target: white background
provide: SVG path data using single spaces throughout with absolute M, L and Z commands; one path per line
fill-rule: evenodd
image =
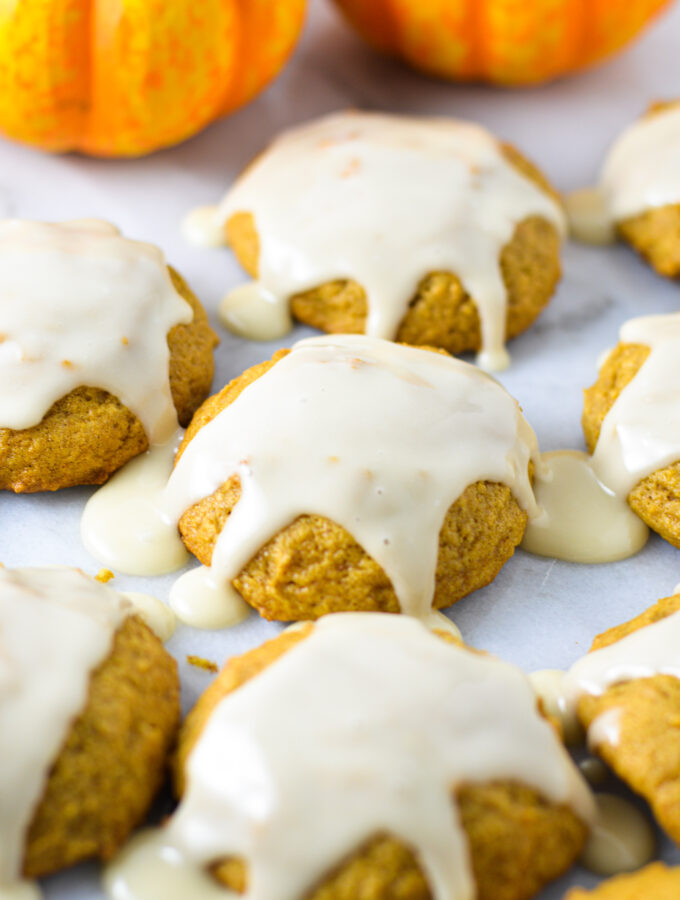
M 351 106 L 419 113 L 447 114 L 478 120 L 515 144 L 541 166 L 559 189 L 566 190 L 594 182 L 605 151 L 614 136 L 652 100 L 680 95 L 680 7 L 658 20 L 631 50 L 595 70 L 545 87 L 514 91 L 438 83 L 373 54 L 349 30 L 326 0 L 314 0 L 305 33 L 296 55 L 280 79 L 253 104 L 181 146 L 138 161 L 101 161 L 76 156 L 50 157 L 20 146 L 0 142 L 0 214 L 51 220 L 93 216 L 111 219 L 129 236 L 157 242 L 187 279 L 210 313 L 223 341 L 217 352 L 216 389 L 251 364 L 269 356 L 275 345 L 249 344 L 220 330 L 213 312 L 221 295 L 245 278 L 227 250 L 199 250 L 187 245 L 180 234 L 181 217 L 194 205 L 215 202 L 241 169 L 281 127 L 331 110 Z M 468 642 L 527 668 L 566 667 L 587 649 L 594 634 L 637 613 L 671 591 L 680 578 L 680 552 L 653 536 L 646 548 L 631 561 L 587 567 L 517 553 L 493 584 L 460 602 L 450 612 Z M 659 279 L 624 246 L 599 249 L 570 244 L 564 251 L 564 278 L 550 307 L 530 331 L 510 344 L 514 364 L 500 378 L 521 403 L 544 449 L 584 446 L 580 426 L 582 388 L 594 381 L 598 353 L 615 342 L 619 324 L 633 315 L 677 310 L 680 286 Z M 90 489 L 74 489 L 51 496 L 0 496 L 0 561 L 7 565 L 74 564 L 94 573 L 100 567 L 79 544 L 79 516 Z M 192 704 L 211 677 L 183 663 L 186 653 L 197 653 L 220 662 L 276 633 L 280 626 L 263 622 L 254 613 L 246 623 L 228 631 L 207 634 L 181 627 L 168 646 L 179 659 L 186 707 Z M 86 866 L 50 881 L 49 898 L 99 898 L 97 867 Z M 165 599 L 173 577 L 141 579 L 119 576 L 113 584 L 121 590 L 145 590 Z M 559 900 L 570 883 L 593 884 L 595 879 L 579 870 L 542 894 L 540 900 Z M 679 862 L 680 854 L 666 845 L 664 855 Z

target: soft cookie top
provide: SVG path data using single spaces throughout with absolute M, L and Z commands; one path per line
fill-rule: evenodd
M 565 226 L 560 204 L 540 174 L 512 148 L 506 147 L 481 126 L 464 121 L 349 111 L 331 115 L 283 133 L 247 168 L 216 210 L 217 227 L 224 226 L 233 247 L 270 301 L 287 306 L 293 297 L 293 314 L 328 331 L 362 331 L 371 336 L 441 346 L 454 352 L 481 348 L 480 362 L 494 369 L 506 364 L 505 331 L 517 333 L 529 324 L 549 297 L 560 270 L 555 250 Z M 544 223 L 516 246 L 522 265 L 501 257 L 521 224 L 529 220 Z M 515 319 L 533 285 L 522 285 L 521 270 L 533 272 L 532 282 L 543 283 L 540 303 L 532 297 L 523 327 Z M 436 274 L 448 276 L 443 285 L 433 278 Z
M 459 900 L 476 895 L 468 839 L 454 802 L 460 788 L 509 782 L 535 789 L 546 806 L 557 804 L 566 820 L 587 823 L 592 815 L 592 797 L 551 726 L 539 713 L 532 687 L 519 669 L 436 636 L 421 623 L 407 617 L 362 613 L 327 616 L 308 629 L 285 635 L 249 654 L 249 680 L 239 683 L 236 667 L 228 666 L 191 715 L 180 751 L 184 792 L 177 812 L 153 841 L 116 865 L 109 886 L 118 881 L 126 897 L 143 898 L 140 876 L 156 888 L 151 897 L 162 896 L 164 879 L 178 871 L 188 890 L 202 884 L 212 898 L 204 867 L 232 886 L 234 868 L 246 865 L 245 896 L 251 900 L 289 900 L 308 895 L 375 836 L 392 836 L 412 849 L 434 899 Z M 529 897 L 533 891 L 504 884 L 507 897 Z M 171 848 L 178 870 L 163 867 L 164 846 Z M 570 852 L 572 857 L 585 833 L 582 823 Z M 269 664 L 262 668 L 261 657 L 270 646 Z M 558 872 L 547 865 L 542 881 Z M 525 824 L 525 840 L 538 819 Z
M 421 615 L 431 609 L 436 579 L 440 532 L 452 505 L 473 485 L 484 481 L 483 494 L 495 484 L 507 486 L 508 501 L 519 504 L 522 534 L 527 515 L 536 513 L 529 471 L 536 449 L 535 437 L 515 401 L 499 383 L 475 367 L 438 352 L 356 335 L 304 339 L 248 380 L 238 394 L 239 380 L 205 403 L 187 433 L 166 491 L 165 504 L 169 516 L 180 523 L 185 538 L 202 515 L 201 501 L 217 504 L 217 510 L 203 509 L 205 522 L 196 526 L 204 537 L 210 523 L 220 522 L 220 533 L 207 555 L 217 578 L 230 582 L 277 533 L 304 515 L 318 515 L 344 528 L 388 576 L 402 611 Z M 228 516 L 219 510 L 230 499 L 222 488 L 236 477 L 240 484 L 240 497 Z M 482 544 L 493 523 L 482 526 L 474 519 L 466 524 Z M 306 619 L 312 614 L 313 584 L 308 594 Z M 442 599 L 438 605 L 448 605 L 463 594 Z

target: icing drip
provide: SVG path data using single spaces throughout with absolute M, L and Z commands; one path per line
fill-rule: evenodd
M 444 355 L 362 336 L 305 339 L 239 395 L 236 400 L 197 433 L 178 460 L 165 492 L 167 517 L 176 522 L 188 508 L 237 474 L 241 482 L 241 496 L 219 536 L 212 557 L 213 580 L 230 582 L 275 534 L 304 514 L 320 514 L 344 527 L 389 576 L 403 611 L 418 616 L 431 610 L 440 531 L 448 509 L 468 486 L 478 481 L 507 483 L 521 507 L 533 516 L 535 507 L 528 471 L 529 460 L 536 455 L 536 439 L 515 401 L 497 382 L 472 366 Z
M 567 745 L 575 745 L 582 742 L 584 734 L 575 709 L 568 707 L 563 694 L 563 687 L 566 671 L 555 669 L 544 669 L 533 672 L 528 676 L 531 684 L 542 704 L 544 713 L 554 719 L 559 723 L 563 738 Z
M 81 538 L 86 549 L 98 561 L 123 573 L 138 575 L 157 575 L 175 571 L 187 563 L 189 556 L 175 525 L 164 520 L 162 510 L 162 497 L 183 432 L 180 428 L 165 443 L 158 444 L 131 460 L 90 497 L 83 511 L 81 521 Z
M 179 620 L 192 627 L 213 630 L 232 627 L 245 620 L 251 612 L 251 608 L 232 585 L 227 581 L 215 579 L 210 568 L 200 566 L 183 574 L 172 586 L 169 599 L 172 609 Z
M 597 478 L 607 487 L 622 498 L 626 497 L 639 481 L 656 471 L 680 460 L 680 417 L 677 410 L 677 398 L 680 393 L 680 313 L 632 319 L 623 325 L 620 332 L 620 341 L 627 344 L 641 344 L 650 348 L 649 355 L 635 376 L 622 391 L 603 421 L 598 442 L 593 455 L 592 466 Z
M 80 385 L 109 391 L 140 419 L 151 443 L 166 440 L 178 424 L 170 390 L 167 334 L 175 324 L 191 322 L 192 311 L 173 286 L 162 252 L 155 246 L 122 238 L 113 226 L 94 220 L 51 224 L 5 219 L 0 226 L 0 427 L 22 430 L 38 424 L 52 405 Z
M 224 246 L 226 239 L 224 225 L 220 223 L 216 214 L 216 206 L 201 206 L 192 210 L 185 218 L 182 224 L 182 232 L 188 241 L 199 246 L 210 248 Z
M 172 636 L 176 628 L 176 616 L 172 609 L 156 597 L 145 593 L 125 591 L 120 595 L 130 602 L 135 614 L 149 627 L 162 642 L 167 642 Z
M 537 468 L 534 480 L 534 492 L 542 513 L 529 522 L 521 545 L 523 549 L 534 554 L 583 563 L 596 563 L 619 560 L 634 555 L 645 545 L 649 535 L 649 529 L 627 504 L 624 496 L 618 496 L 601 484 L 593 470 L 590 457 L 582 452 L 565 450 L 541 454 L 542 467 Z
M 252 212 L 259 238 L 259 284 L 285 307 L 292 295 L 337 279 L 353 279 L 365 289 L 368 298 L 367 335 L 393 339 L 422 278 L 435 271 L 454 272 L 477 305 L 481 319 L 483 362 L 500 366 L 508 363 L 504 349 L 506 294 L 499 263 L 501 250 L 511 239 L 518 223 L 531 216 L 541 216 L 564 233 L 565 220 L 558 203 L 505 159 L 498 141 L 481 126 L 456 120 L 400 117 L 386 114 L 347 112 L 328 116 L 284 133 L 248 168 L 225 197 L 209 226 L 211 236 L 236 212 Z
M 644 814 L 629 801 L 616 795 L 602 793 L 595 796 L 597 807 L 597 814 L 590 837 L 580 861 L 587 868 L 598 875 L 609 876 L 624 872 L 634 871 L 652 860 L 656 852 L 656 838 L 652 825 Z
M 603 168 L 601 179 L 602 189 L 607 199 L 613 221 L 619 221 L 657 207 L 680 203 L 680 169 L 677 162 L 680 151 L 680 106 L 675 106 L 644 116 L 635 122 L 621 134 L 612 147 Z
M 297 900 L 365 842 L 378 833 L 395 835 L 414 849 L 435 900 L 473 900 L 475 889 L 466 838 L 455 807 L 454 794 L 460 785 L 510 779 L 533 787 L 552 802 L 568 804 L 586 822 L 594 814 L 590 792 L 548 722 L 537 713 L 535 697 L 527 680 L 517 668 L 441 640 L 420 623 L 407 617 L 363 613 L 329 616 L 318 621 L 309 636 L 216 706 L 189 758 L 186 791 L 178 810 L 158 837 L 150 856 L 135 859 L 133 851 L 106 878 L 110 896 L 154 900 L 169 896 L 164 887 L 176 878 L 184 879 L 187 867 L 200 877 L 207 865 L 229 856 L 245 859 L 250 869 L 244 900 Z M 159 876 L 150 895 L 139 888 L 150 883 L 155 859 Z
M 283 304 L 272 294 L 256 282 L 249 282 L 230 291 L 221 301 L 218 312 L 221 323 L 233 333 L 248 339 L 263 341 L 274 340 L 284 336 L 292 329 L 292 320 L 287 304 Z
M 607 199 L 600 188 L 584 188 L 572 192 L 566 195 L 564 199 L 565 207 L 569 223 L 569 236 L 581 242 L 596 245 L 606 245 L 614 242 L 616 238 L 616 231 L 610 215 Z
M 74 568 L 14 569 L 0 568 L 0 761 L 0 884 L 8 885 L 20 876 L 26 832 L 43 792 L 51 766 L 58 754 L 74 719 L 80 714 L 87 701 L 90 674 L 108 655 L 115 632 L 131 609 L 127 600 Z

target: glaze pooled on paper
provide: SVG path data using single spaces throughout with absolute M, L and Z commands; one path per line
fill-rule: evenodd
M 627 504 L 625 496 L 619 496 L 602 484 L 593 469 L 592 458 L 580 451 L 559 450 L 541 454 L 541 466 L 537 468 L 534 479 L 534 493 L 542 512 L 529 522 L 521 546 L 530 553 L 581 563 L 612 562 L 630 557 L 643 548 L 649 536 L 649 529 Z
M 480 481 L 508 484 L 519 505 L 531 516 L 536 510 L 527 467 L 537 452 L 535 437 L 514 399 L 494 380 L 476 368 L 443 354 L 353 334 L 303 340 L 200 430 L 185 447 L 168 482 L 164 504 L 169 518 L 178 521 L 186 510 L 237 474 L 241 484 L 241 497 L 227 519 L 213 551 L 212 568 L 215 580 L 230 582 L 274 535 L 305 513 L 321 515 L 344 527 L 388 575 L 404 612 L 422 616 L 431 610 L 441 527 L 448 510 L 468 486 Z
M 452 119 L 420 118 L 351 111 L 328 116 L 283 133 L 246 170 L 220 203 L 209 231 L 212 242 L 231 216 L 242 211 L 253 214 L 259 241 L 259 289 L 286 308 L 292 295 L 337 279 L 353 279 L 365 289 L 368 303 L 366 335 L 393 339 L 422 278 L 436 270 L 455 273 L 479 310 L 482 334 L 480 362 L 491 369 L 508 365 L 504 346 L 507 294 L 500 268 L 500 254 L 522 220 L 539 215 L 564 233 L 565 221 L 559 203 L 506 160 L 499 142 L 480 125 Z M 199 227 L 197 217 L 192 217 L 192 234 Z M 273 306 L 260 305 L 274 319 Z
M 638 483 L 651 474 L 680 461 L 680 415 L 677 408 L 680 391 L 680 313 L 633 318 L 621 326 L 619 338 L 622 344 L 649 347 L 649 353 L 637 372 L 621 391 L 604 418 L 592 457 L 572 451 L 558 451 L 543 455 L 547 464 L 537 469 L 535 488 L 543 512 L 529 523 L 522 547 L 532 552 L 580 562 L 601 562 L 622 559 L 638 551 L 646 542 L 648 530 L 627 505 L 627 498 Z
M 133 608 L 125 598 L 76 569 L 58 568 L 7 569 L 0 567 L 0 798 L 0 884 L 9 884 L 20 877 L 26 833 L 44 790 L 51 766 L 58 755 L 71 725 L 86 705 L 91 673 L 109 654 L 115 632 Z
M 152 245 L 123 238 L 113 226 L 95 219 L 52 224 L 18 220 L 0 220 L 0 427 L 22 430 L 38 424 L 54 403 L 82 385 L 108 391 L 139 418 L 151 443 L 166 441 L 178 424 L 170 389 L 167 335 L 174 325 L 192 321 L 192 308 L 174 289 L 162 251 Z
M 441 640 L 421 623 L 407 617 L 362 613 L 320 618 L 309 635 L 215 707 L 187 761 L 185 794 L 175 815 L 156 837 L 114 865 L 105 879 L 110 896 L 141 900 L 175 900 L 172 885 L 179 880 L 186 895 L 217 897 L 230 894 L 216 887 L 206 890 L 206 866 L 226 857 L 245 859 L 250 873 L 244 900 L 298 900 L 373 835 L 388 833 L 414 849 L 435 900 L 469 900 L 476 894 L 466 837 L 453 798 L 461 784 L 512 780 L 532 787 L 552 803 L 568 805 L 586 823 L 594 814 L 591 793 L 548 722 L 539 715 L 533 690 L 518 668 Z

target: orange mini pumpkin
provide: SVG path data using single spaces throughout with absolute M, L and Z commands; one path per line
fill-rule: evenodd
M 77 0 L 12 0 L 0 3 L 0 131 L 9 137 L 52 151 L 80 150 L 90 154 L 106 156 L 140 155 L 187 138 L 218 117 L 247 102 L 275 76 L 291 52 L 303 22 L 306 0 Z
M 633 38 L 656 13 L 668 4 L 668 0 L 514 0 L 336 0 L 350 21 L 373 46 L 385 52 L 399 56 L 415 67 L 431 74 L 451 79 L 487 81 L 504 85 L 517 85 L 537 83 L 583 68 L 617 51 Z

